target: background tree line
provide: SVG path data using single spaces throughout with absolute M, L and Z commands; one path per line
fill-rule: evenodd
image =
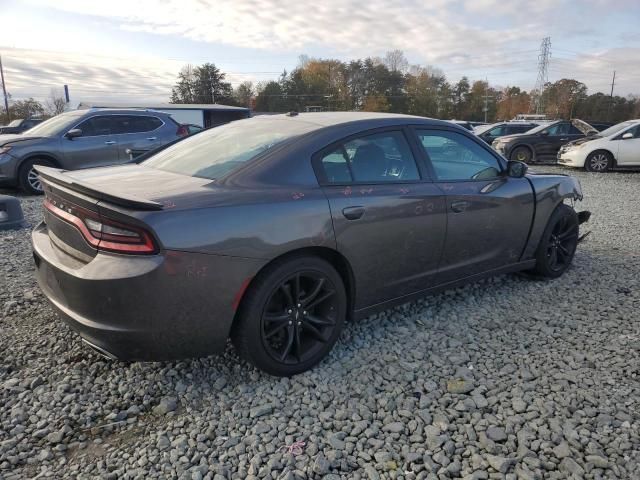
M 443 71 L 433 67 L 410 65 L 402 51 L 394 50 L 381 57 L 372 57 L 344 62 L 339 60 L 310 58 L 302 55 L 298 64 L 291 72 L 284 71 L 277 80 L 258 83 L 245 82 L 234 88 L 225 80 L 226 75 L 211 63 L 197 67 L 186 67 L 180 72 L 177 84 L 173 89 L 171 99 L 172 103 L 211 103 L 213 94 L 216 102 L 249 107 L 258 112 L 272 112 L 303 111 L 316 108 L 341 111 L 357 110 L 402 113 L 439 118 L 481 121 L 485 119 L 485 105 L 488 121 L 508 120 L 521 113 L 530 113 L 532 98 L 538 92 L 527 92 L 516 86 L 494 87 L 483 81 L 471 81 L 465 76 L 455 83 L 448 81 Z M 623 97 L 606 95 L 600 92 L 588 95 L 586 85 L 574 79 L 563 79 L 547 84 L 541 99 L 546 114 L 553 118 L 580 118 L 585 120 L 616 122 L 640 117 L 640 98 L 636 96 Z
M 19 100 L 12 100 L 9 94 L 9 117 L 3 106 L 0 110 L 0 125 L 5 125 L 11 120 L 28 118 L 33 117 L 48 117 L 56 115 L 65 111 L 66 103 L 63 91 L 56 89 L 52 89 L 48 98 L 43 102 L 30 98 Z

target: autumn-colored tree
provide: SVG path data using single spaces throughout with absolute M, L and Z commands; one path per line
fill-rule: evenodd
M 378 112 L 385 112 L 389 111 L 389 103 L 386 97 L 382 96 L 373 95 L 365 97 L 362 108 L 363 111 Z
M 517 114 L 528 113 L 531 101 L 531 97 L 529 93 L 523 91 L 518 87 L 508 87 L 503 90 L 497 103 L 497 110 L 495 118 L 498 120 L 512 120 Z
M 560 118 L 569 119 L 574 117 L 574 113 L 577 106 L 586 99 L 587 88 L 585 84 L 573 79 L 562 79 L 547 85 L 542 96 L 547 115 L 553 118 Z

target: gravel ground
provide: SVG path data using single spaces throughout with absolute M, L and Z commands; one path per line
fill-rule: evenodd
M 274 379 L 240 363 L 230 347 L 225 355 L 174 363 L 127 364 L 103 360 L 90 351 L 57 319 L 34 283 L 28 231 L 0 233 L 0 478 L 166 478 L 205 479 L 256 478 L 290 479 L 467 478 L 471 479 L 640 478 L 640 275 L 640 173 L 611 173 L 597 176 L 577 171 L 587 199 L 580 207 L 592 210 L 591 237 L 580 246 L 573 267 L 562 279 L 544 283 L 513 275 L 502 276 L 399 307 L 348 326 L 330 357 L 314 370 L 290 379 Z M 40 198 L 21 197 L 27 218 L 35 224 L 41 215 Z

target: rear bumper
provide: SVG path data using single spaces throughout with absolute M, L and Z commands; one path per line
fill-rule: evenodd
M 65 322 L 90 344 L 110 356 L 124 360 L 144 360 L 155 361 L 204 356 L 224 350 L 235 312 L 236 297 L 247 279 L 254 275 L 260 265 L 258 260 L 191 253 L 166 251 L 158 255 L 140 256 L 99 253 L 88 264 L 78 261 L 54 245 L 49 238 L 46 225 L 42 223 L 35 228 L 32 239 L 37 279 L 42 290 Z

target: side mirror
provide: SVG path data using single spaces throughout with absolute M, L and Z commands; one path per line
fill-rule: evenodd
M 634 136 L 632 132 L 626 132 L 628 133 L 624 133 L 621 138 L 624 140 L 633 138 Z
M 68 131 L 65 135 L 66 138 L 71 139 L 79 137 L 81 137 L 83 134 L 82 130 L 78 128 L 76 128 Z
M 516 178 L 522 178 L 527 173 L 528 167 L 526 163 L 518 161 L 508 161 L 507 168 L 507 173 L 509 177 Z
M 549 131 L 545 130 L 544 130 L 540 132 L 540 135 L 543 136 L 547 136 L 549 135 Z

